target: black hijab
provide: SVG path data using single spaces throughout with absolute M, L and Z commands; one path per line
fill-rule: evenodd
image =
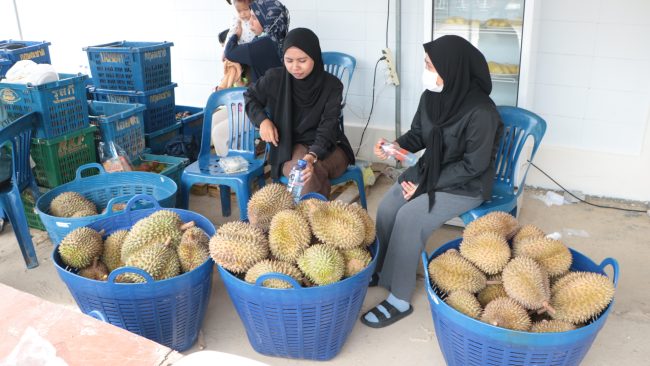
M 421 179 L 414 197 L 427 191 L 429 198 L 429 210 L 433 207 L 435 200 L 435 190 L 440 174 L 443 158 L 443 145 L 442 130 L 460 122 L 466 114 L 481 104 L 494 104 L 489 95 L 492 89 L 492 85 L 487 63 L 482 53 L 465 39 L 454 35 L 448 35 L 424 44 L 424 48 L 436 70 L 444 82 L 444 89 L 439 93 L 428 91 L 424 91 L 424 100 L 428 110 L 429 119 L 421 123 L 432 123 L 432 135 L 425 140 L 426 149 L 424 155 L 418 162 L 418 168 Z
M 285 69 L 285 80 L 292 90 L 292 99 L 296 106 L 300 108 L 312 108 L 316 103 L 321 95 L 323 83 L 325 79 L 325 72 L 322 58 L 322 54 L 318 38 L 314 32 L 305 28 L 297 28 L 290 31 L 285 39 L 283 46 L 283 56 L 289 48 L 295 47 L 306 53 L 314 62 L 313 71 L 305 78 L 300 80 L 295 78 Z

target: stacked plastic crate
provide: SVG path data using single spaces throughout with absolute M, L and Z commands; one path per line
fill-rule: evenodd
M 49 42 L 29 41 L 4 40 L 0 42 L 0 80 L 4 77 L 7 71 L 17 62 L 23 60 L 31 60 L 37 63 L 46 63 L 50 65 Z

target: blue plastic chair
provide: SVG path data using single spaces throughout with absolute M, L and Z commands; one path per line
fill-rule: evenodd
M 266 156 L 260 159 L 255 159 L 255 128 L 245 113 L 243 93 L 247 88 L 231 88 L 212 93 L 209 98 L 205 108 L 200 152 L 198 160 L 184 169 L 181 178 L 181 195 L 179 205 L 186 210 L 189 204 L 189 196 L 192 185 L 202 183 L 220 185 L 220 196 L 223 216 L 227 217 L 231 215 L 230 200 L 230 189 L 234 190 L 236 194 L 240 211 L 240 220 L 247 220 L 247 203 L 250 197 L 250 186 L 254 179 L 258 179 L 260 187 L 264 185 L 263 170 Z M 211 153 L 211 138 L 212 116 L 215 109 L 220 106 L 225 106 L 228 111 L 228 116 L 230 136 L 228 156 L 241 156 L 249 162 L 248 170 L 240 173 L 226 174 L 219 166 L 220 157 Z
M 30 186 L 37 200 L 39 191 L 30 166 L 30 148 L 32 133 L 39 120 L 35 112 L 20 117 L 0 131 L 0 147 L 10 144 L 12 151 L 12 176 L 10 186 L 0 188 L 0 196 L 1 206 L 11 223 L 23 256 L 27 267 L 31 269 L 38 266 L 38 262 L 26 218 L 20 192 Z
M 517 200 L 523 191 L 529 164 L 524 170 L 520 182 L 515 182 L 515 174 L 517 163 L 523 148 L 528 138 L 533 137 L 533 146 L 530 158 L 532 162 L 546 130 L 546 122 L 539 116 L 527 110 L 521 108 L 508 106 L 497 107 L 504 124 L 504 131 L 495 160 L 496 173 L 491 200 L 485 202 L 476 208 L 464 213 L 460 216 L 464 223 L 467 224 L 480 217 L 494 211 L 504 211 L 516 216 L 517 212 Z
M 346 54 L 338 52 L 323 52 L 322 56 L 326 71 L 334 75 L 344 83 L 345 90 L 342 107 L 344 107 L 350 85 L 356 64 L 355 58 Z M 350 165 L 340 177 L 330 180 L 331 184 L 334 185 L 350 181 L 354 181 L 357 185 L 359 192 L 360 202 L 363 208 L 367 208 L 367 202 L 362 170 L 357 165 Z M 343 133 L 344 131 L 343 114 L 339 118 L 339 125 Z M 288 179 L 282 175 L 280 182 L 284 184 L 288 184 Z M 347 84 L 344 78 L 347 74 Z

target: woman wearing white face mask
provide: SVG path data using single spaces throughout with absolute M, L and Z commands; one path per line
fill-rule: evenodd
M 390 292 L 388 298 L 362 316 L 361 321 L 366 325 L 377 328 L 389 325 L 411 313 L 413 309 L 410 302 L 416 283 L 416 274 L 420 254 L 432 232 L 449 220 L 477 206 L 490 197 L 495 169 L 495 155 L 502 132 L 502 122 L 494 104 L 489 95 L 492 87 L 487 63 L 480 51 L 459 36 L 444 36 L 425 45 L 425 69 L 422 76 L 424 91 L 409 131 L 397 139 L 394 144 L 413 153 L 425 150 L 417 164 L 407 169 L 385 195 L 380 204 L 377 214 L 377 234 L 380 244 L 376 270 L 370 285 L 380 285 Z M 380 139 L 374 147 L 374 154 L 381 159 L 388 158 L 380 146 L 388 141 Z

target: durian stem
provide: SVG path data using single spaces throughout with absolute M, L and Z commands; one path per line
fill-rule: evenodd
M 99 235 L 102 236 L 104 235 L 106 231 L 104 230 L 106 229 L 101 229 L 103 230 L 99 231 Z
M 547 302 L 546 301 L 542 303 L 543 307 L 537 310 L 537 314 L 541 314 L 540 315 L 546 312 L 547 312 L 551 315 L 554 315 L 556 312 L 554 308 Z
M 164 243 L 165 246 L 166 244 L 166 246 L 170 244 L 172 240 L 172 237 L 170 236 L 168 236 Z
M 195 226 L 195 222 L 193 221 L 191 221 L 186 223 L 182 225 L 181 225 L 180 229 L 181 231 L 185 231 Z
M 501 280 L 487 280 L 486 283 L 486 285 L 499 285 L 503 283 Z

